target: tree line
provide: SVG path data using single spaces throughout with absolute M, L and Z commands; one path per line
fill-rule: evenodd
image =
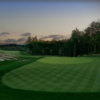
M 25 45 L 12 44 L 1 44 L 0 47 L 1 50 L 5 50 L 14 51 L 25 51 L 26 47 L 25 49 Z
M 37 37 L 29 37 L 26 43 L 26 47 L 28 48 L 27 50 L 30 54 L 35 55 L 48 55 L 65 56 L 80 56 L 84 55 L 93 54 L 100 53 L 100 21 L 94 21 L 83 31 L 81 31 L 78 29 L 77 28 L 72 31 L 71 38 L 69 39 L 57 40 L 59 41 L 55 40 L 49 41 L 45 41 L 37 39 Z

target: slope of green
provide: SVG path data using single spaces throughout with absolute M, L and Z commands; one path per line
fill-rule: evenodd
M 87 92 L 100 92 L 100 78 L 99 80 L 100 74 L 100 58 L 99 57 L 95 58 L 91 58 L 92 60 L 92 62 L 77 64 L 57 64 L 51 64 L 38 62 L 41 60 L 46 58 L 42 58 L 38 60 L 37 61 L 19 68 L 14 70 L 10 72 L 5 74 L 2 79 L 3 83 L 8 86 L 14 89 L 28 90 L 35 91 L 39 91 L 44 92 L 42 91 L 49 92 L 82 92 L 80 93 Z M 88 60 L 88 56 L 86 59 Z M 80 59 L 82 59 L 81 57 Z M 62 58 L 63 60 L 63 57 Z M 72 59 L 73 61 L 73 58 Z

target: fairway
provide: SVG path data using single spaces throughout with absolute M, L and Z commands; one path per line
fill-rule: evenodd
M 5 54 L 14 55 L 19 56 L 20 55 L 20 51 L 12 51 L 0 50 L 0 53 Z
M 44 57 L 32 63 L 21 67 L 11 71 L 5 74 L 2 78 L 3 83 L 9 87 L 15 89 L 25 90 L 38 91 L 53 92 L 57 93 L 55 92 L 100 92 L 100 64 L 99 57 L 80 57 L 74 58 L 56 57 Z

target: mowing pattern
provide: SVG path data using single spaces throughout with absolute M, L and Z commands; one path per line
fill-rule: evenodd
M 82 64 L 66 64 L 60 65 L 62 64 L 52 64 L 42 63 L 38 62 L 38 61 L 22 67 L 12 71 L 6 74 L 2 79 L 3 83 L 12 88 L 19 89 L 29 90 L 38 91 L 56 92 L 100 92 L 100 64 L 99 60 L 100 58 L 93 58 L 94 61 L 90 63 Z

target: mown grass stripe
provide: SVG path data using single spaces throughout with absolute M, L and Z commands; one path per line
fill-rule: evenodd
M 96 75 L 95 76 L 94 83 L 91 89 L 92 92 L 100 92 L 100 68 L 99 64 L 100 66 L 100 61 L 98 61 L 95 63 L 95 67 L 97 67 Z
M 69 92 L 73 91 L 77 91 L 77 90 L 80 85 L 79 82 L 80 84 L 80 78 L 81 80 L 84 74 L 85 73 L 86 73 L 89 68 L 90 67 L 85 67 L 83 66 L 84 69 L 81 70 L 80 73 L 78 73 L 75 77 L 71 82 L 71 83 L 68 88 L 68 91 L 71 91 Z
M 93 66 L 91 66 L 87 73 L 88 74 L 84 73 L 84 76 L 80 82 L 81 82 L 78 88 L 79 90 L 79 92 L 91 92 L 91 91 L 87 86 L 89 85 L 87 85 L 89 81 L 92 77 L 93 72 L 94 74 L 95 67 Z M 93 83 L 93 80 L 92 81 Z M 91 84 L 91 83 L 90 82 L 90 84 Z M 91 88 L 91 87 L 90 86 L 90 88 Z

